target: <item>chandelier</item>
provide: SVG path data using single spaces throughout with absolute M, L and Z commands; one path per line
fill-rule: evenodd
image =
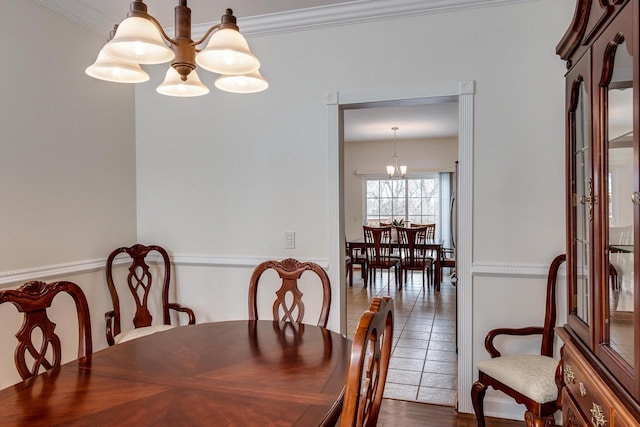
M 203 69 L 220 75 L 214 83 L 218 89 L 235 93 L 252 93 L 264 90 L 268 87 L 268 83 L 259 72 L 260 62 L 250 50 L 247 41 L 240 33 L 232 10 L 228 8 L 221 18 L 221 22 L 209 28 L 202 38 L 196 41 L 191 40 L 191 12 L 186 0 L 180 0 L 179 5 L 175 7 L 175 31 L 174 38 L 169 37 L 155 18 L 147 13 L 147 5 L 141 0 L 133 0 L 130 5 L 130 10 L 126 19 L 114 27 L 107 42 L 99 53 L 96 61 L 85 70 L 88 75 L 95 78 L 112 82 L 129 83 L 138 83 L 148 81 L 150 76 L 141 68 L 140 64 L 158 64 L 171 61 L 171 65 L 166 73 L 164 82 L 155 89 L 161 94 L 171 96 L 198 96 L 207 94 L 209 90 L 200 80 L 196 71 L 196 64 Z M 208 44 L 200 51 L 197 47 L 208 40 Z
M 393 178 L 405 178 L 407 171 L 407 165 L 398 166 L 398 158 L 396 152 L 396 133 L 399 128 L 397 127 L 390 128 L 394 131 L 394 151 L 393 160 L 394 164 L 386 166 L 387 173 L 390 179 Z

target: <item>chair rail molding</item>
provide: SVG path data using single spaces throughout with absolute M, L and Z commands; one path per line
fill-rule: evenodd
M 546 278 L 548 274 L 549 265 L 540 264 L 518 263 L 490 262 L 474 262 L 472 265 L 472 276 L 478 276 L 501 277 L 506 277 L 541 278 Z M 564 271 L 564 267 L 561 267 L 561 271 Z
M 10 271 L 0 272 L 0 286 L 17 283 L 20 283 L 32 280 L 41 280 L 48 279 L 59 276 L 65 276 L 102 269 L 105 267 L 106 257 L 97 259 L 75 261 L 66 263 L 33 267 Z
M 49 280 L 56 277 L 67 276 L 105 269 L 107 257 L 94 259 L 74 261 L 59 264 L 39 266 L 16 270 L 0 272 L 0 289 L 4 285 L 20 284 L 32 280 Z M 254 268 L 262 262 L 272 259 L 283 259 L 288 257 L 277 256 L 255 257 L 244 257 L 240 256 L 232 257 L 223 255 L 203 254 L 175 254 L 170 256 L 171 263 L 176 266 L 197 266 L 243 268 Z M 297 258 L 302 262 L 313 262 L 319 265 L 328 272 L 330 262 L 326 259 Z M 123 264 L 128 262 L 127 255 L 118 255 L 115 264 Z M 162 257 L 153 255 L 148 258 L 152 261 L 160 261 Z

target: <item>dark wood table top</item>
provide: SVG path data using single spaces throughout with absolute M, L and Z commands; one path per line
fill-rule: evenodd
M 332 425 L 339 415 L 351 348 L 351 341 L 333 332 L 316 326 L 267 321 L 227 321 L 179 327 L 113 346 L 93 354 L 90 367 L 82 367 L 75 361 L 0 391 L 0 425 L 146 426 L 307 426 Z
M 429 239 L 421 243 L 416 245 L 416 247 L 423 247 L 427 249 L 431 249 L 438 250 L 442 249 L 444 243 L 443 239 Z M 347 245 L 350 247 L 356 248 L 358 249 L 367 247 L 363 237 L 347 241 Z M 396 240 L 392 240 L 390 243 L 392 248 L 400 248 L 400 243 Z

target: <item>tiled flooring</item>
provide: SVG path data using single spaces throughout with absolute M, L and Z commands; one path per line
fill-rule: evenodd
M 352 288 L 347 286 L 347 297 L 348 337 L 352 338 L 360 315 L 369 305 L 372 298 L 379 295 L 390 295 L 394 300 L 395 315 L 394 338 L 394 346 L 384 394 L 385 398 L 405 400 L 451 406 L 456 406 L 457 398 L 456 310 L 456 289 L 450 283 L 446 268 L 440 292 L 435 292 L 433 287 L 427 287 L 423 290 L 421 273 L 415 272 L 412 278 L 410 272 L 401 292 L 396 289 L 393 273 L 388 292 L 387 287 L 387 271 L 377 273 L 374 287 L 364 287 L 359 270 L 354 270 L 354 283 Z

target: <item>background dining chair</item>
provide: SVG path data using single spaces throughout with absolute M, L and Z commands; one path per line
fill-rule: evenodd
M 407 271 L 422 271 L 423 288 L 428 282 L 432 282 L 433 278 L 432 272 L 433 264 L 433 259 L 427 257 L 427 250 L 419 246 L 426 241 L 427 227 L 413 227 L 409 228 L 401 227 L 397 227 L 400 250 L 400 262 L 401 270 L 404 275 L 405 283 L 407 279 Z
M 14 290 L 8 289 L 0 291 L 0 304 L 7 302 L 13 304 L 19 312 L 24 313 L 22 326 L 16 334 L 18 345 L 14 353 L 14 360 L 19 374 L 23 380 L 37 375 L 43 370 L 47 370 L 60 366 L 61 362 L 62 345 L 59 336 L 55 333 L 56 324 L 51 321 L 47 315 L 47 311 L 56 296 L 61 293 L 69 294 L 75 303 L 78 323 L 78 357 L 80 364 L 86 365 L 91 361 L 92 347 L 92 341 L 89 309 L 84 293 L 75 283 L 64 281 L 54 282 L 49 284 L 39 281 L 31 281 Z M 36 330 L 37 337 L 34 344 L 34 334 Z
M 317 275 L 321 283 L 323 294 L 321 311 L 317 326 L 326 327 L 328 320 L 331 301 L 331 289 L 330 280 L 324 269 L 318 264 L 311 262 L 300 262 L 292 257 L 281 261 L 271 260 L 263 262 L 256 267 L 251 277 L 249 287 L 249 320 L 258 320 L 258 287 L 261 277 L 266 270 L 272 269 L 276 271 L 282 281 L 280 288 L 276 291 L 276 298 L 272 307 L 273 320 L 302 323 L 305 315 L 305 306 L 302 299 L 303 295 L 298 286 L 298 281 L 304 272 L 311 271 Z
M 548 273 L 545 318 L 543 327 L 503 328 L 491 330 L 485 338 L 485 346 L 492 358 L 478 363 L 479 377 L 472 387 L 471 396 L 478 427 L 485 427 L 483 400 L 488 386 L 503 392 L 526 406 L 525 419 L 527 427 L 542 426 L 555 426 L 554 413 L 561 408 L 561 381 L 559 377 L 560 361 L 553 357 L 554 331 L 556 316 L 556 283 L 559 267 L 567 259 L 565 254 L 556 257 L 552 262 Z M 541 335 L 542 340 L 540 354 L 512 355 L 502 356 L 494 345 L 493 340 L 500 335 L 522 336 L 531 335 Z
M 394 319 L 394 303 L 390 296 L 373 298 L 371 305 L 361 316 L 354 335 L 346 382 L 343 406 L 340 418 L 340 427 L 376 426 L 383 395 L 392 350 Z
M 395 275 L 396 287 L 401 285 L 398 269 L 400 265 L 400 257 L 393 254 L 391 235 L 392 226 L 386 227 L 373 227 L 363 226 L 364 239 L 366 248 L 366 255 L 369 283 L 373 285 L 377 269 L 387 270 L 388 274 L 388 286 L 390 279 L 390 272 L 393 267 Z
M 349 245 L 345 240 L 346 248 L 346 252 L 349 259 L 348 264 L 347 262 L 349 281 L 349 286 L 352 287 L 353 285 L 353 269 L 354 265 L 360 265 L 361 277 L 363 280 L 365 287 L 367 284 L 367 263 L 366 254 L 359 248 L 355 248 L 349 247 Z
M 195 324 L 196 320 L 194 312 L 189 308 L 176 303 L 169 303 L 169 290 L 171 273 L 169 256 L 164 248 L 156 245 L 148 246 L 137 244 L 130 247 L 121 247 L 111 252 L 107 260 L 106 273 L 107 282 L 114 309 L 105 313 L 107 342 L 110 346 L 136 338 L 171 328 L 170 309 L 188 315 L 188 324 Z M 133 318 L 134 329 L 122 332 L 121 328 L 122 314 L 113 268 L 115 258 L 120 254 L 127 254 L 130 259 L 129 272 L 126 278 L 126 283 L 130 293 L 124 293 L 135 304 L 135 314 Z M 155 311 L 160 311 L 162 315 L 162 324 L 152 324 L 153 318 L 151 312 L 152 305 L 149 299 L 153 288 L 154 278 L 146 257 L 154 253 L 160 254 L 160 259 L 153 258 L 154 263 L 158 261 L 160 278 L 156 276 L 156 280 L 161 279 L 162 287 L 160 293 L 161 301 Z

